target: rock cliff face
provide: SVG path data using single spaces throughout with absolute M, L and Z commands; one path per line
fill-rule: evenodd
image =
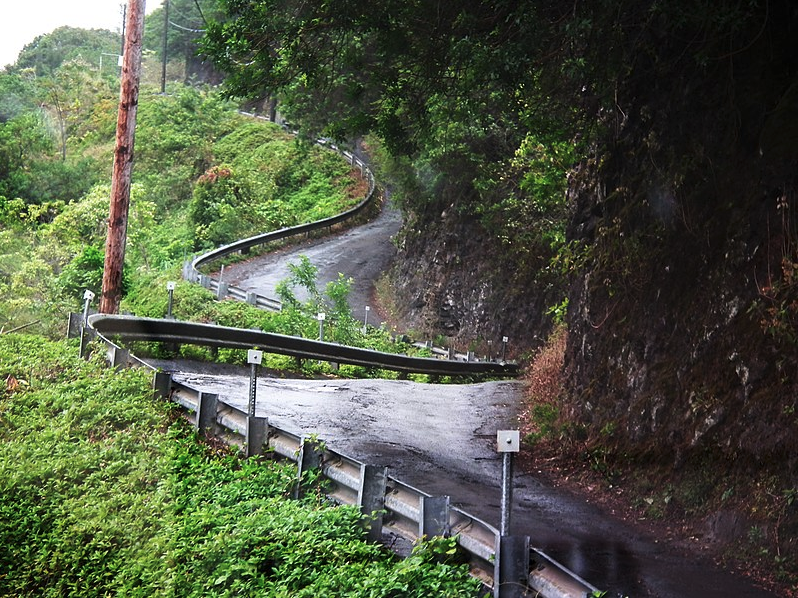
M 585 244 L 586 267 L 574 276 L 570 294 L 566 378 L 573 415 L 596 436 L 603 429 L 620 451 L 676 466 L 708 458 L 724 467 L 761 475 L 776 474 L 787 484 L 798 484 L 798 369 L 796 345 L 796 288 L 798 184 L 798 126 L 798 73 L 781 20 L 767 20 L 763 34 L 738 54 L 727 56 L 710 70 L 686 63 L 666 82 L 637 73 L 638 86 L 619 98 L 624 114 L 599 160 L 583 163 L 571 189 L 575 213 L 568 236 Z
M 495 242 L 473 218 L 463 217 L 450 207 L 434 219 L 427 219 L 422 229 L 408 224 L 400 237 L 399 257 L 391 275 L 399 316 L 407 327 L 425 335 L 448 337 L 461 351 L 469 347 L 484 355 L 490 350 L 496 355 L 503 337 L 508 337 L 508 356 L 517 357 L 523 352 L 540 344 L 551 324 L 546 312 L 557 298 L 553 286 L 543 287 L 535 282 L 536 273 L 521 270 L 517 265 L 507 260 Z M 488 348 L 487 341 L 492 341 L 492 349 Z
M 626 454 L 677 468 L 709 459 L 740 472 L 777 475 L 783 488 L 798 483 L 798 163 L 798 57 L 792 49 L 794 6 L 772 2 L 765 24 L 751 29 L 751 42 L 706 64 L 664 35 L 649 41 L 661 54 L 641 57 L 639 66 L 619 87 L 616 113 L 601 113 L 608 134 L 594 154 L 574 171 L 570 193 L 574 210 L 568 237 L 582 246 L 582 262 L 570 279 L 566 379 L 570 417 L 583 426 L 586 434 Z M 539 284 L 540 273 L 511 262 L 475 221 L 449 210 L 405 230 L 393 279 L 407 320 L 418 329 L 469 341 L 511 336 L 516 356 L 538 345 L 552 326 L 546 312 L 558 299 L 557 284 Z
M 692 211 L 660 189 L 652 190 L 633 218 L 617 225 L 608 198 L 584 188 L 577 191 L 577 204 L 582 206 L 572 234 L 584 236 L 591 257 L 589 268 L 575 276 L 571 292 L 566 377 L 573 415 L 595 433 L 612 428 L 612 441 L 623 452 L 663 461 L 678 468 L 688 459 L 710 456 L 729 466 L 733 461 L 754 471 L 770 465 L 796 473 L 796 363 L 789 308 L 778 314 L 771 311 L 777 304 L 783 310 L 787 289 L 773 290 L 783 282 L 782 259 L 794 260 L 787 254 L 789 207 L 783 207 L 783 185 L 769 186 L 756 174 L 747 181 L 730 170 L 714 190 L 705 188 L 701 196 L 707 208 Z M 666 222 L 659 213 L 663 200 L 679 211 Z M 594 223 L 597 210 L 605 213 Z

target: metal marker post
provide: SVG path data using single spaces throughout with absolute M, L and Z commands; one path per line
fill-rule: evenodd
M 262 351 L 250 349 L 248 352 L 248 362 L 251 366 L 250 384 L 249 393 L 249 406 L 248 413 L 250 417 L 255 417 L 256 405 L 257 372 L 257 368 L 262 362 Z
M 503 457 L 502 466 L 502 486 L 501 509 L 501 521 L 500 530 L 501 536 L 509 535 L 509 531 L 511 518 L 512 496 L 512 482 L 513 454 L 519 452 L 520 448 L 520 432 L 517 430 L 505 430 L 497 432 L 497 451 L 501 453 Z
M 224 271 L 225 267 L 223 263 L 221 266 L 218 283 L 217 292 L 217 299 L 220 300 L 224 299 L 227 294 L 227 285 L 223 281 Z
M 507 336 L 503 336 L 502 339 L 502 352 L 501 361 L 503 362 L 505 361 L 507 344 L 509 340 Z
M 493 361 L 492 350 L 492 341 L 488 339 L 487 344 L 488 350 L 487 359 L 488 363 Z
M 365 306 L 365 314 L 364 321 L 363 334 L 367 333 L 368 322 L 368 318 L 370 309 L 370 306 Z
M 168 283 L 167 281 L 168 301 L 166 319 L 173 319 L 172 312 L 173 302 L 173 298 L 175 287 L 175 282 L 169 281 Z
M 88 324 L 89 307 L 91 302 L 95 297 L 95 294 L 91 291 L 87 289 L 84 293 L 84 301 L 83 322 L 84 326 Z
M 320 312 L 316 315 L 319 322 L 319 340 L 324 342 L 324 322 L 326 317 L 326 313 Z
M 79 355 L 83 359 L 89 338 L 87 331 L 88 323 L 89 309 L 91 301 L 95 298 L 95 294 L 87 288 L 84 293 L 84 303 L 83 318 L 80 335 L 80 348 Z

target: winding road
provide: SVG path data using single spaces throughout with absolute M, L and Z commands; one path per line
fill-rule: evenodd
M 305 255 L 318 270 L 317 285 L 319 290 L 323 291 L 327 283 L 338 279 L 339 273 L 354 280 L 349 297 L 349 302 L 353 315 L 363 321 L 366 306 L 375 306 L 374 295 L 374 283 L 389 266 L 396 253 L 392 239 L 400 230 L 402 219 L 399 211 L 388 202 L 376 218 L 368 223 L 331 236 L 307 242 L 298 247 L 293 246 L 228 266 L 224 273 L 224 281 L 249 292 L 254 292 L 267 297 L 276 298 L 275 286 L 290 276 L 289 264 L 297 264 L 301 255 Z M 298 299 L 307 300 L 302 289 L 294 289 Z
M 434 495 L 450 495 L 453 504 L 495 526 L 499 525 L 501 460 L 495 450 L 496 430 L 516 427 L 517 409 L 522 397 L 523 382 L 508 381 L 463 385 L 431 385 L 406 381 L 325 379 L 307 380 L 261 377 L 258 382 L 257 415 L 265 416 L 282 428 L 303 433 L 316 433 L 333 449 L 368 463 L 388 466 L 390 475 Z M 708 560 L 685 553 L 558 489 L 545 486 L 529 473 L 515 474 L 512 533 L 530 536 L 532 543 L 611 596 L 671 598 L 768 598 L 774 595 L 757 588 L 743 577 L 720 569 Z M 365 305 L 373 305 L 373 282 L 388 266 L 396 253 L 391 238 L 401 227 L 401 216 L 390 206 L 374 221 L 331 237 L 248 260 L 225 269 L 225 282 L 274 298 L 274 286 L 288 275 L 287 263 L 296 263 L 305 254 L 319 269 L 320 288 L 341 273 L 356 280 L 351 300 L 353 313 L 362 315 Z M 154 364 L 173 373 L 174 379 L 204 391 L 217 393 L 224 401 L 247 408 L 249 369 L 225 365 L 196 364 L 191 362 L 162 362 Z

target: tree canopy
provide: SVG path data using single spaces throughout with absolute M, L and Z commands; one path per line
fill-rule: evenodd
M 32 69 L 37 77 L 52 75 L 62 64 L 79 58 L 99 69 L 102 54 L 118 55 L 121 50 L 121 34 L 102 29 L 86 29 L 64 26 L 56 29 L 51 33 L 40 35 L 22 49 L 12 71 Z M 115 65 L 116 61 L 112 57 L 108 59 Z

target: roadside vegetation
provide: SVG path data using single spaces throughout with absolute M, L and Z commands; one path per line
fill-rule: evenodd
M 366 187 L 355 169 L 335 153 L 292 135 L 273 123 L 240 114 L 234 104 L 209 89 L 172 83 L 166 96 L 144 87 L 140 100 L 124 279 L 123 312 L 159 318 L 166 314 L 165 281 L 179 280 L 182 263 L 194 254 L 248 236 L 339 214 L 363 200 Z M 0 155 L 9 157 L 0 176 L 0 330 L 24 328 L 53 337 L 63 336 L 69 311 L 80 311 L 84 290 L 100 293 L 116 112 L 117 79 L 112 69 L 94 70 L 79 50 L 80 32 L 62 28 L 25 50 L 16 66 L 0 75 Z M 208 291 L 178 282 L 174 314 L 181 319 L 314 337 L 318 337 L 316 315 L 323 305 L 328 316 L 325 339 L 374 349 L 425 354 L 405 343 L 395 343 L 388 331 L 370 326 L 365 332 L 352 316 L 346 301 L 352 281 L 343 279 L 317 291 L 313 264 L 301 263 L 281 292 L 287 308 L 282 314 L 272 314 L 230 301 L 217 302 Z M 329 371 L 329 364 L 303 363 L 270 355 L 272 368 L 302 368 L 308 374 Z M 55 44 L 72 45 L 63 63 L 43 50 Z M 364 368 L 342 366 L 339 375 L 375 375 Z M 292 287 L 302 287 L 311 300 L 302 303 L 292 298 Z M 47 102 L 57 90 L 60 95 L 60 112 Z M 187 347 L 189 356 L 202 356 L 204 351 Z M 238 355 L 222 352 L 221 359 L 241 359 Z
M 153 400 L 147 373 L 141 370 L 110 370 L 99 357 L 86 362 L 78 358 L 76 344 L 17 334 L 0 335 L 0 555 L 0 596 L 366 596 L 381 597 L 478 596 L 479 584 L 469 576 L 467 566 L 455 563 L 453 539 L 421 543 L 408 559 L 401 560 L 379 546 L 367 542 L 357 508 L 330 505 L 320 492 L 309 492 L 299 501 L 289 500 L 296 478 L 296 468 L 266 459 L 243 460 L 229 452 L 201 444 L 170 403 Z
M 130 296 L 126 309 L 136 310 L 136 298 L 148 294 L 148 282 L 162 274 L 175 278 L 182 263 L 191 253 L 253 234 L 337 214 L 362 199 L 354 194 L 360 182 L 345 160 L 332 153 L 294 139 L 276 125 L 240 115 L 231 104 L 210 91 L 178 86 L 168 96 L 142 92 L 128 234 L 125 289 Z M 66 314 L 79 308 L 84 289 L 100 291 L 110 187 L 108 180 L 113 140 L 111 86 L 107 81 L 106 95 L 85 109 L 88 115 L 74 123 L 75 132 L 64 161 L 51 141 L 44 112 L 34 107 L 0 124 L 0 151 L 20 156 L 18 167 L 0 182 L 0 323 L 6 329 L 38 320 L 37 330 L 54 337 L 63 330 Z M 50 188 L 45 196 L 38 192 L 38 180 L 48 181 Z M 49 175 L 56 168 L 63 173 L 64 185 Z M 102 119 L 109 122 L 99 130 L 92 121 Z
M 222 0 L 223 18 L 209 25 L 202 48 L 227 75 L 225 86 L 230 93 L 262 100 L 265 88 L 280 100 L 283 112 L 306 130 L 342 139 L 371 134 L 387 181 L 405 216 L 396 266 L 390 274 L 397 305 L 414 306 L 399 315 L 449 335 L 521 338 L 516 352 L 539 350 L 560 321 L 568 326 L 538 357 L 553 358 L 555 345 L 562 355 L 547 379 L 559 381 L 559 394 L 535 399 L 530 407 L 530 439 L 607 477 L 606 492 L 614 496 L 620 478 L 641 480 L 637 502 L 648 516 L 695 516 L 708 544 L 762 563 L 794 595 L 798 594 L 798 421 L 797 264 L 795 111 L 798 106 L 798 71 L 793 40 L 798 15 L 794 1 L 710 2 L 670 0 L 558 3 L 457 0 L 436 4 L 389 2 L 371 5 L 287 1 L 287 11 L 242 11 L 237 0 Z

